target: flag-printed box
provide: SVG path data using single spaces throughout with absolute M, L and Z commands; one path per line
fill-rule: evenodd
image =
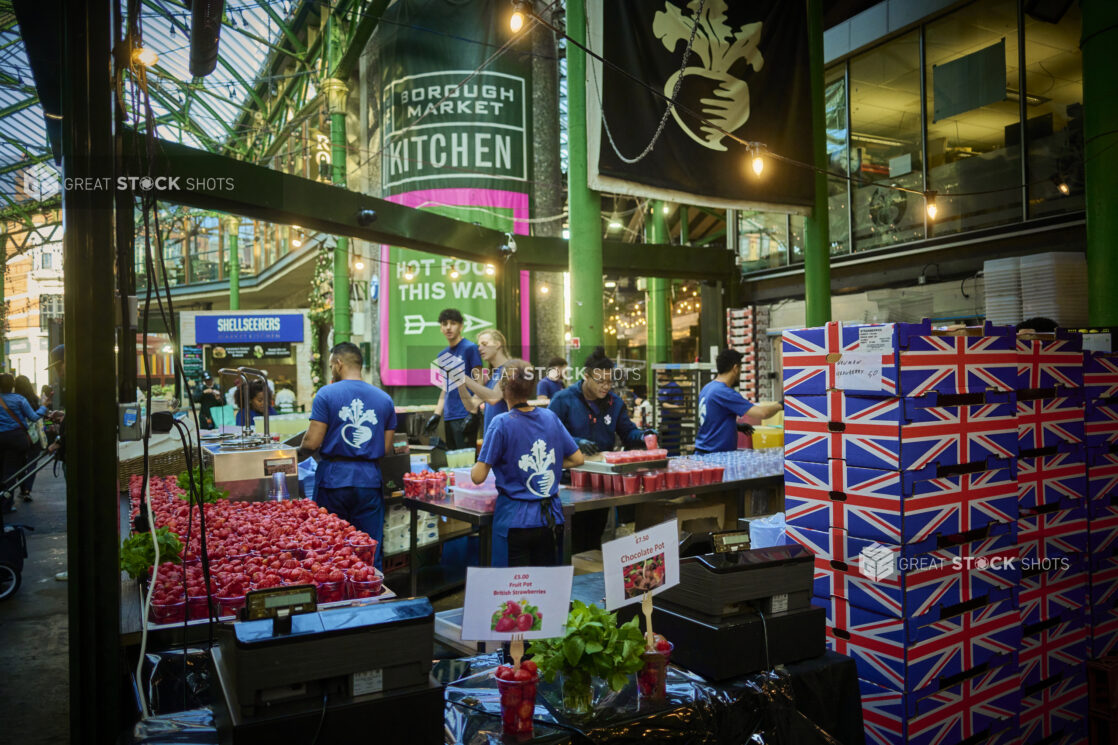
M 1057 675 L 1070 674 L 1084 674 L 1089 642 L 1089 631 L 1085 615 L 1081 613 L 1063 618 L 1056 618 L 1036 624 L 1023 626 L 1019 661 L 1023 686 L 1030 686 Z
M 1091 450 L 1089 453 L 1087 469 L 1089 508 L 1095 512 L 1112 507 L 1118 507 L 1118 453 Z
M 1087 402 L 1103 403 L 1118 400 L 1118 354 L 1093 352 L 1086 355 L 1084 376 L 1086 397 Z
M 1101 567 L 1111 560 L 1118 559 L 1118 507 L 1105 506 L 1091 511 L 1088 517 L 1088 549 L 1091 565 Z
M 1067 558 L 1074 559 L 1086 553 L 1088 545 L 1086 507 L 1080 506 L 1064 509 L 1048 509 L 1060 505 L 1050 505 L 1030 511 L 1022 511 L 1018 521 L 1018 536 L 1022 560 L 1037 560 Z
M 949 466 L 982 462 L 992 469 L 997 460 L 1016 458 L 1018 439 L 1016 409 L 1006 393 L 989 394 L 1000 400 L 976 405 L 938 406 L 939 395 L 933 393 L 921 398 L 875 398 L 833 391 L 822 395 L 789 396 L 785 398 L 784 421 L 786 459 L 824 463 L 831 459 L 840 459 L 853 466 L 886 470 L 920 471 L 931 466 Z
M 1084 426 L 1085 434 L 1085 440 L 1089 448 L 1103 451 L 1112 450 L 1118 445 L 1118 404 L 1095 404 L 1087 407 Z
M 1012 329 L 990 325 L 954 332 L 936 332 L 927 320 L 920 324 L 884 324 L 843 326 L 837 321 L 823 327 L 784 331 L 782 345 L 785 395 L 822 394 L 831 389 L 878 397 L 902 396 L 917 397 L 933 392 L 944 394 L 982 393 L 988 390 L 1013 391 L 1017 383 L 1017 366 L 1015 337 Z
M 1022 561 L 1019 596 L 1021 623 L 1026 626 L 1063 618 L 1084 617 L 1088 609 L 1089 572 L 1086 560 L 1081 557 L 1075 557 L 1026 564 Z
M 1017 338 L 1017 390 L 1061 388 L 1081 388 L 1084 384 L 1084 359 L 1081 334 L 1060 329 L 1053 334 L 1043 334 L 1039 336 L 1051 338 Z
M 1020 454 L 1025 457 L 1036 455 L 1076 450 L 1075 446 L 1085 441 L 1085 419 L 1086 413 L 1081 389 L 1072 389 L 1055 396 L 1032 398 L 1017 397 L 1017 423 Z
M 964 742 L 987 742 L 1003 733 L 1016 731 L 1018 709 L 1021 702 L 1019 678 L 1013 665 L 985 671 L 936 693 L 918 697 L 881 686 L 864 679 L 859 680 L 864 725 L 867 745 L 942 745 Z
M 1091 565 L 1089 580 L 1089 598 L 1092 623 L 1106 621 L 1109 617 L 1118 613 L 1118 559 L 1107 559 Z
M 860 677 L 881 686 L 907 693 L 931 692 L 951 684 L 982 664 L 997 665 L 1001 661 L 1014 661 L 1021 642 L 1021 632 L 1018 613 L 1012 600 L 997 601 L 927 625 L 913 625 L 908 620 L 884 616 L 853 605 L 847 599 L 833 596 L 828 599 L 815 598 L 812 602 L 826 609 L 828 646 L 836 652 L 854 657 Z
M 1086 740 L 1085 724 L 1088 716 L 1088 693 L 1085 672 L 1060 675 L 1033 685 L 1026 685 L 1023 692 L 1022 709 L 1020 716 L 1020 744 L 1025 745 L 1037 745 L 1043 741 L 1047 745 L 1072 745 Z
M 906 618 L 914 625 L 928 625 L 955 614 L 962 604 L 987 603 L 1014 598 L 1021 578 L 1015 534 L 1008 530 L 913 557 L 902 556 L 901 548 L 853 538 L 839 528 L 817 531 L 788 526 L 788 536 L 815 554 L 813 594 L 819 598 L 843 597 L 856 606 L 887 616 Z
M 833 527 L 845 529 L 854 537 L 905 547 L 905 556 L 925 553 L 939 546 L 939 538 L 982 528 L 992 523 L 1010 523 L 1018 518 L 1017 487 L 1014 461 L 1007 468 L 948 477 L 919 480 L 911 473 L 846 467 L 845 463 L 835 460 L 826 464 L 785 461 L 785 509 L 787 524 L 820 531 Z
M 1076 503 L 1083 504 L 1088 493 L 1087 482 L 1087 469 L 1084 450 L 1080 447 L 1070 452 L 1031 458 L 1019 458 L 1017 471 L 1019 507 L 1024 510 L 1032 510 L 1042 506 L 1055 505 L 1072 506 Z
M 1090 620 L 1090 635 L 1089 658 L 1094 659 L 1118 653 L 1118 613 L 1107 613 L 1097 616 L 1092 616 Z

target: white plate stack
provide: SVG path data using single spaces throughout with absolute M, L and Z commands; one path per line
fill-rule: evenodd
M 998 325 L 1017 325 L 1023 320 L 1022 311 L 1020 273 L 1021 257 L 1011 257 L 985 261 L 983 270 L 986 319 Z
M 1060 326 L 1073 328 L 1088 324 L 1087 285 L 1086 262 L 1084 253 L 1062 252 L 1053 252 L 1020 258 L 1020 281 L 1023 320 L 1039 316 L 1055 320 Z

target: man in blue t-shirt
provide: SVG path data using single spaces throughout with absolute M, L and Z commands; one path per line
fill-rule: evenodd
M 314 398 L 310 422 L 300 449 L 308 453 L 319 450 L 320 457 L 315 476 L 315 502 L 376 539 L 375 566 L 381 569 L 384 509 L 381 475 L 377 459 L 394 451 L 393 442 L 396 426 L 396 414 L 392 399 L 383 391 L 361 379 L 363 360 L 359 347 L 344 341 L 331 350 L 330 364 L 334 382 L 320 389 Z
M 592 455 L 602 451 L 612 451 L 619 436 L 624 447 L 644 449 L 643 435 L 651 430 L 643 431 L 635 426 L 629 417 L 624 403 L 620 397 L 612 391 L 615 368 L 613 361 L 606 356 L 601 346 L 593 351 L 584 364 L 583 380 L 560 391 L 551 400 L 548 408 L 559 417 L 584 454 Z
M 480 455 L 471 472 L 471 479 L 478 484 L 484 482 L 492 469 L 498 492 L 498 499 L 494 510 L 491 566 L 548 566 L 557 564 L 564 519 L 558 496 L 562 468 L 582 465 L 583 457 L 578 446 L 555 414 L 546 409 L 532 407 L 527 402 L 537 385 L 530 365 L 522 360 L 511 360 L 504 365 L 504 374 L 499 385 L 509 411 L 495 416 L 486 432 Z
M 438 366 L 447 371 L 434 414 L 426 421 L 425 432 L 429 435 L 434 435 L 441 417 L 444 422 L 445 440 L 448 450 L 476 447 L 477 412 L 468 409 L 461 394 L 463 375 L 478 379 L 483 364 L 477 345 L 462 336 L 464 318 L 460 311 L 451 308 L 442 310 L 439 316 L 440 329 L 449 345 L 442 350 L 436 360 Z
M 745 414 L 755 425 L 782 410 L 782 402 L 755 405 L 742 396 L 736 389 L 740 380 L 742 354 L 734 350 L 723 350 L 716 358 L 717 376 L 703 388 L 699 395 L 698 414 L 699 427 L 695 443 L 695 454 L 730 451 L 737 448 L 737 418 Z
M 546 373 L 538 383 L 536 392 L 537 398 L 544 398 L 549 400 L 565 387 L 564 376 L 568 363 L 563 357 L 554 357 L 549 361 Z

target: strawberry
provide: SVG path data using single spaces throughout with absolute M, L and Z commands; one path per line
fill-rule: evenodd
M 496 677 L 500 679 L 507 680 L 512 680 L 513 669 L 508 666 L 502 665 L 497 668 L 496 673 Z
M 665 639 L 660 639 L 655 645 L 656 651 L 663 653 L 669 653 L 672 649 L 672 644 Z
M 538 673 L 538 667 L 536 663 L 532 660 L 526 660 L 521 663 L 521 669 L 527 670 L 534 678 Z
M 523 701 L 520 705 L 518 713 L 520 720 L 531 720 L 534 712 L 534 706 L 532 701 Z
M 515 670 L 511 679 L 520 682 L 530 682 L 534 676 L 522 667 L 522 668 Z
M 516 617 L 521 614 L 521 610 L 520 606 L 517 602 L 513 601 L 508 601 L 505 604 L 505 615 L 509 615 Z
M 522 613 L 516 620 L 516 626 L 519 631 L 527 631 L 531 629 L 535 619 L 531 613 Z
M 516 621 L 511 616 L 503 616 L 498 621 L 495 627 L 495 631 L 502 633 L 515 631 L 517 627 Z

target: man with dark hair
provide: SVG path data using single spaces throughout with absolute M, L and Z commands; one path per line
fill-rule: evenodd
M 441 351 L 436 360 L 436 365 L 447 371 L 434 414 L 427 421 L 425 430 L 428 435 L 434 434 L 441 418 L 445 424 L 445 439 L 448 450 L 476 446 L 476 424 L 473 424 L 473 438 L 468 437 L 470 426 L 476 418 L 461 395 L 462 376 L 470 376 L 478 380 L 483 364 L 479 351 L 474 343 L 462 337 L 464 319 L 460 311 L 450 308 L 441 311 L 438 318 L 441 331 L 449 345 Z
M 722 351 L 716 358 L 716 377 L 702 389 L 699 396 L 698 415 L 699 425 L 694 449 L 697 454 L 735 450 L 737 445 L 737 417 L 744 415 L 755 425 L 782 410 L 782 403 L 774 403 L 755 405 L 742 396 L 736 389 L 740 381 L 742 353 L 728 349 Z
M 614 450 L 616 436 L 621 438 L 624 447 L 644 448 L 643 439 L 645 432 L 637 428 L 630 419 L 623 400 L 611 391 L 615 372 L 613 361 L 606 356 L 603 348 L 598 347 L 586 361 L 582 380 L 562 390 L 551 399 L 549 407 L 561 420 L 583 453 L 592 455 L 600 451 Z
M 377 459 L 393 452 L 396 417 L 393 401 L 386 393 L 362 379 L 363 360 L 359 347 L 344 341 L 331 350 L 330 364 L 334 382 L 320 389 L 314 398 L 310 422 L 300 448 L 306 455 L 320 449 L 320 459 L 315 476 L 315 502 L 370 535 L 376 541 L 375 566 L 382 568 L 382 550 L 384 507 L 381 476 Z
M 1037 316 L 1025 320 L 1016 326 L 1018 335 L 1028 333 L 1051 333 L 1056 331 L 1058 327 L 1057 322 L 1046 317 Z
M 556 356 L 549 361 L 546 373 L 537 385 L 536 393 L 537 397 L 545 398 L 549 400 L 565 387 L 563 376 L 564 371 L 568 364 L 564 358 Z

